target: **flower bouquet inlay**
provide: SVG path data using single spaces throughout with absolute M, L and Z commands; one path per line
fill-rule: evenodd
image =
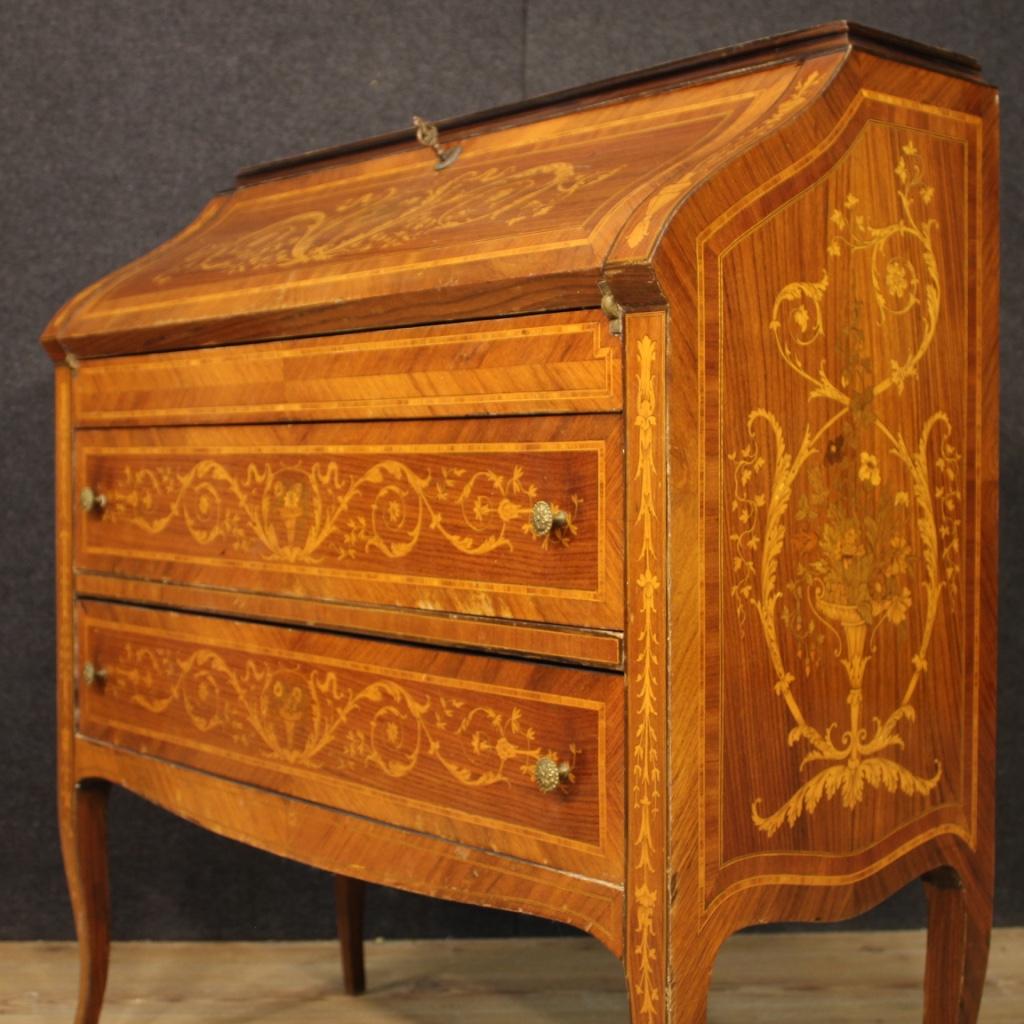
M 817 280 L 788 282 L 776 295 L 768 328 L 772 346 L 787 371 L 802 380 L 810 411 L 832 406 L 821 425 L 806 426 L 801 437 L 789 437 L 781 416 L 767 408 L 753 408 L 746 420 L 747 442 L 730 453 L 732 593 L 742 631 L 757 628 L 766 644 L 778 696 L 792 720 L 787 742 L 804 750 L 800 771 L 808 776 L 780 807 L 765 808 L 761 797 L 752 800 L 753 825 L 769 837 L 833 797 L 851 811 L 861 803 L 867 788 L 924 797 L 938 786 L 944 769 L 937 759 L 928 774 L 917 774 L 900 759 L 916 715 L 914 700 L 927 673 L 929 647 L 944 593 L 956 595 L 960 572 L 961 457 L 950 416 L 942 410 L 927 412 L 916 438 L 886 421 L 895 405 L 914 400 L 919 369 L 936 335 L 942 292 L 933 238 L 940 226 L 929 214 L 936 194 L 923 177 L 918 149 L 908 140 L 894 168 L 898 217 L 879 227 L 853 192 L 832 210 L 826 267 Z M 884 673 L 896 662 L 881 656 L 909 632 L 912 653 L 899 684 L 900 700 L 885 714 L 867 716 L 864 702 L 873 660 Z M 809 694 L 826 686 L 824 669 L 838 663 L 845 688 L 845 712 L 834 721 L 816 725 L 805 712 Z M 850 303 L 841 319 L 825 303 L 835 280 L 849 284 Z M 893 339 L 882 361 L 868 331 Z

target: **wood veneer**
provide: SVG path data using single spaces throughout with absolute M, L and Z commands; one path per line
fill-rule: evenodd
M 976 1021 L 989 940 L 993 873 L 998 387 L 998 128 L 996 96 L 970 61 L 841 23 L 454 125 L 441 139 L 463 151 L 447 170 L 403 136 L 247 173 L 175 239 L 72 299 L 43 335 L 57 366 L 58 731 L 61 836 L 83 956 L 79 1024 L 97 1020 L 108 958 L 104 796 L 115 782 L 213 830 L 333 872 L 348 987 L 359 990 L 359 880 L 553 917 L 585 928 L 624 960 L 634 1024 L 703 1021 L 713 958 L 726 935 L 756 921 L 838 919 L 860 913 L 911 880 L 924 878 L 930 905 L 925 1015 L 928 1022 Z M 544 498 L 567 518 L 550 536 L 531 535 L 533 503 Z M 568 762 L 554 793 L 529 788 L 543 759 Z M 80 486 L 102 497 L 75 511 Z
M 130 356 L 83 364 L 76 378 L 74 417 L 78 427 L 131 426 L 138 424 L 182 424 L 339 419 L 352 420 L 579 412 L 616 412 L 622 409 L 621 339 L 612 335 L 601 311 L 580 311 L 490 322 L 421 327 L 222 348 L 199 356 L 187 351 L 144 357 Z
M 367 817 L 615 882 L 622 876 L 622 675 L 517 662 L 159 611 L 87 601 L 77 608 L 79 658 L 103 668 L 104 676 L 79 692 L 78 729 L 84 737 Z M 537 791 L 533 768 L 542 755 L 572 764 L 571 783 L 550 796 Z
M 102 495 L 105 506 L 76 512 L 76 567 L 79 571 L 293 596 L 622 630 L 622 515 L 621 418 L 597 416 L 261 427 L 142 429 L 80 432 L 76 447 L 77 483 Z M 541 499 L 568 517 L 566 527 L 537 538 L 531 526 L 532 507 Z

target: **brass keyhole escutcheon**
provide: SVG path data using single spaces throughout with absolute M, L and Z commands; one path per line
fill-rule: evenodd
M 87 486 L 82 489 L 80 497 L 81 508 L 86 512 L 101 511 L 107 506 L 107 500 L 106 496 L 94 490 L 92 487 Z
M 566 513 L 562 511 L 555 511 L 551 504 L 541 499 L 535 503 L 532 509 L 531 522 L 534 533 L 539 537 L 546 537 L 556 530 L 561 530 L 568 526 L 569 521 Z
M 537 762 L 535 768 L 535 780 L 539 790 L 546 794 L 553 792 L 562 784 L 569 781 L 571 772 L 571 767 L 569 763 L 564 761 L 560 763 L 549 757 L 542 757 Z

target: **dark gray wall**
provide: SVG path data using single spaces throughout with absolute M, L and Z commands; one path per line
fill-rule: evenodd
M 187 223 L 241 165 L 407 126 L 413 111 L 437 119 L 763 35 L 844 17 L 976 55 L 1003 94 L 1004 406 L 998 923 L 1024 924 L 1024 777 L 1016 753 L 1024 723 L 1024 695 L 1017 684 L 1024 650 L 1015 615 L 1024 600 L 1024 542 L 1015 527 L 1024 495 L 1024 379 L 1018 337 L 1024 301 L 1014 270 L 1024 262 L 1020 168 L 1022 163 L 1020 50 L 1024 44 L 1024 7 L 1018 0 L 881 2 L 801 0 L 672 3 L 649 0 L 443 0 L 431 4 L 402 0 L 292 0 L 285 4 L 259 0 L 0 0 L 0 206 L 3 439 L 0 448 L 0 609 L 0 939 L 70 937 L 56 829 L 54 788 L 51 370 L 35 339 L 58 305 L 89 282 L 143 253 Z M 329 890 L 324 876 L 202 832 L 126 794 L 115 794 L 111 822 L 116 936 L 126 938 L 306 937 L 331 933 Z M 374 935 L 501 934 L 562 930 L 541 922 L 374 889 L 370 897 L 368 932 Z M 885 905 L 870 918 L 874 925 L 917 925 L 924 922 L 918 896 L 912 892 Z

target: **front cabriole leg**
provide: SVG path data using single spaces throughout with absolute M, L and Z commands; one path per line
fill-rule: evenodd
M 110 911 L 107 844 L 107 813 L 110 784 L 100 780 L 81 780 L 62 799 L 61 827 L 65 869 L 77 932 L 80 964 L 79 993 L 75 1024 L 95 1024 L 99 1019 L 108 973 L 110 938 Z

